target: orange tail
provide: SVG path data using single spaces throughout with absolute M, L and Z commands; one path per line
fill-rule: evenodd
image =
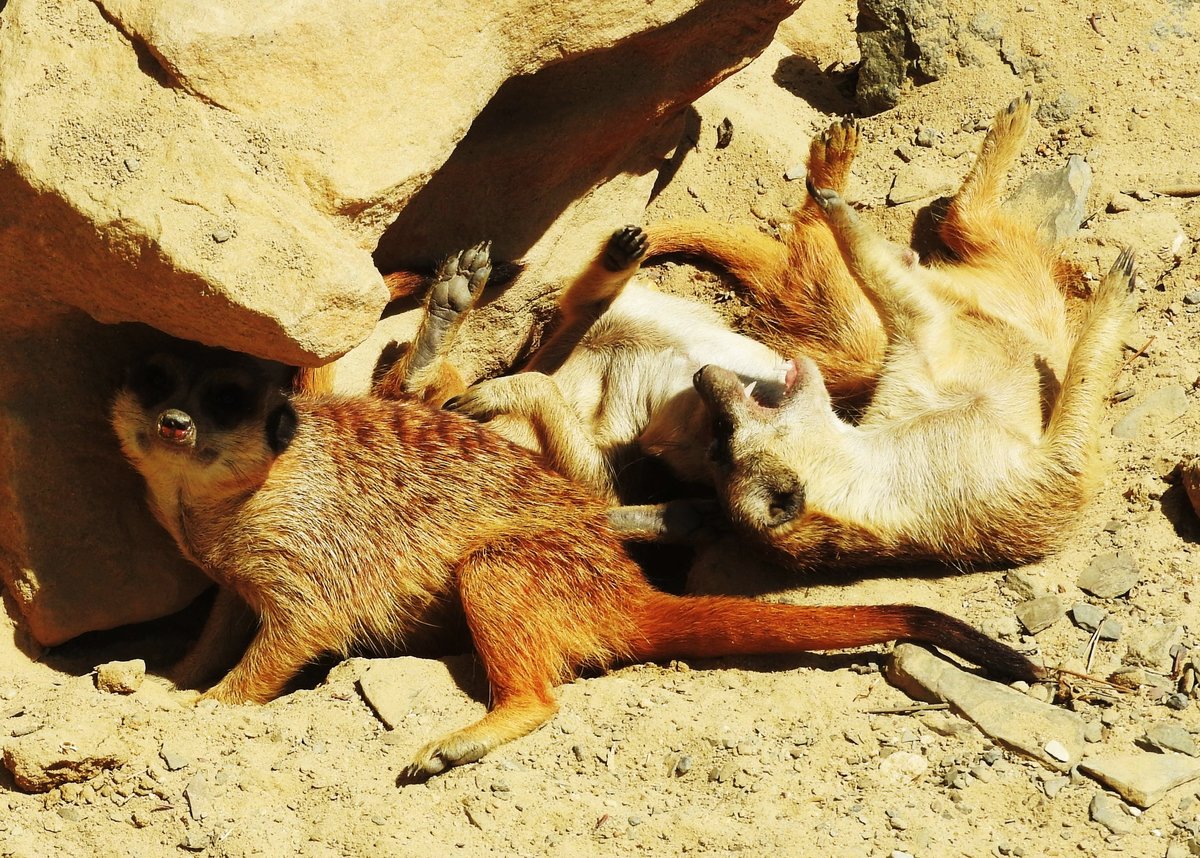
M 426 286 L 429 280 L 428 276 L 416 272 L 403 270 L 384 275 L 383 279 L 389 293 L 389 300 L 394 301 L 414 294 Z
M 655 592 L 643 605 L 639 625 L 644 638 L 634 643 L 634 659 L 647 660 L 762 654 L 782 654 L 814 650 L 840 649 L 893 641 L 908 641 L 934 645 L 962 657 L 996 675 L 1035 682 L 1041 675 L 1040 669 L 1017 651 L 996 641 L 962 621 L 932 609 L 910 605 L 846 606 L 800 606 L 766 603 L 732 597 L 683 597 Z
M 679 254 L 715 263 L 740 282 L 753 288 L 757 284 L 771 285 L 784 282 L 788 263 L 787 248 L 779 242 L 748 227 L 721 224 L 702 220 L 682 220 L 678 221 L 661 221 L 646 227 L 648 246 L 645 258 L 649 259 L 668 254 Z

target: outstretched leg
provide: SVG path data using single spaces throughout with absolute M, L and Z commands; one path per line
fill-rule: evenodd
M 566 288 L 558 302 L 562 317 L 558 328 L 531 358 L 525 369 L 550 374 L 558 369 L 586 332 L 608 308 L 636 273 L 648 247 L 647 235 L 638 225 L 626 225 L 611 235 L 602 252 L 573 283 Z
M 428 294 L 425 313 L 413 342 L 408 349 L 375 386 L 374 394 L 383 398 L 416 397 L 437 406 L 465 388 L 465 384 L 447 357 L 455 336 L 467 313 L 474 305 L 486 284 L 491 268 L 488 242 L 484 242 L 448 258 L 441 266 Z
M 807 179 L 818 187 L 831 188 L 844 196 L 849 179 L 850 172 L 859 144 L 859 133 L 856 119 L 846 117 L 834 123 L 811 141 L 807 162 Z M 820 209 L 809 197 L 800 211 L 807 210 L 812 217 L 820 218 Z
M 445 402 L 445 406 L 482 422 L 503 415 L 522 418 L 531 424 L 541 443 L 541 451 L 557 471 L 605 495 L 613 493 L 613 477 L 606 457 L 577 411 L 565 398 L 552 377 L 536 371 L 525 371 L 509 376 L 504 376 L 478 382 Z
M 169 672 L 168 677 L 177 688 L 196 688 L 233 664 L 245 649 L 255 626 L 253 614 L 232 588 L 220 585 L 201 633 L 188 652 Z
M 323 649 L 313 645 L 314 636 L 308 634 L 287 618 L 273 617 L 270 612 L 264 612 L 260 619 L 259 629 L 240 661 L 223 679 L 203 694 L 204 698 L 234 704 L 248 702 L 265 703 L 281 694 L 287 684 L 303 667 L 322 653 Z
M 885 239 L 863 222 L 840 194 L 830 188 L 818 188 L 810 181 L 807 186 L 810 196 L 823 212 L 849 269 L 876 310 L 889 333 L 912 338 L 920 325 L 941 318 L 946 312 L 930 294 L 926 281 L 931 274 L 920 266 L 915 252 Z
M 1016 161 L 1028 132 L 1031 113 L 1031 95 L 1027 92 L 1024 97 L 1015 99 L 998 112 L 986 136 L 973 167 L 947 209 L 939 229 L 943 242 L 962 259 L 996 249 L 1005 230 L 1018 230 L 1024 241 L 1036 241 L 1035 230 L 1003 215 L 1001 208 L 1001 199 L 1007 175 Z
M 498 538 L 463 560 L 457 572 L 459 593 L 477 653 L 485 667 L 491 691 L 491 710 L 483 719 L 423 747 L 407 772 L 411 777 L 421 777 L 478 759 L 501 744 L 527 734 L 550 718 L 557 709 L 552 689 L 586 664 L 605 666 L 615 657 L 606 640 L 630 638 L 630 620 L 621 612 L 621 581 L 641 574 L 610 540 L 587 541 L 575 533 L 553 530 Z M 580 527 L 596 527 L 596 522 L 583 522 Z
M 1067 364 L 1059 395 L 1043 438 L 1043 446 L 1058 465 L 1075 473 L 1086 472 L 1097 426 L 1100 422 L 1105 401 L 1110 392 L 1118 367 L 1122 334 L 1128 317 L 1127 302 L 1136 280 L 1136 264 L 1131 250 L 1125 248 L 1101 281 L 1089 306 Z

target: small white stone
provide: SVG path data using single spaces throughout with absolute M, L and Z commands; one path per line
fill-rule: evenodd
M 1052 740 L 1044 746 L 1045 753 L 1054 759 L 1064 763 L 1069 761 L 1070 757 L 1070 752 L 1062 742 L 1058 740 Z

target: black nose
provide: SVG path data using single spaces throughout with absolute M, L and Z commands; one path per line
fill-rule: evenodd
M 177 409 L 168 409 L 159 415 L 157 422 L 159 436 L 165 440 L 177 443 L 185 442 L 191 437 L 194 427 L 193 420 L 187 413 Z
M 803 504 L 804 494 L 802 486 L 797 485 L 773 492 L 768 507 L 767 525 L 771 527 L 777 527 L 792 521 L 798 514 Z

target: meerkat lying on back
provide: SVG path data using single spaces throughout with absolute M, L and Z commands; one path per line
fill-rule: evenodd
M 645 232 L 633 226 L 615 232 L 603 252 L 560 297 L 561 324 L 520 373 L 479 382 L 449 402 L 449 407 L 488 423 L 489 428 L 526 447 L 544 453 L 554 468 L 613 499 L 622 499 L 631 464 L 649 455 L 663 461 L 682 482 L 710 483 L 705 456 L 710 440 L 708 415 L 691 381 L 695 371 L 710 362 L 734 372 L 763 402 L 777 402 L 795 368 L 790 356 L 801 352 L 816 358 L 840 402 L 861 402 L 870 391 L 883 354 L 884 339 L 876 313 L 846 272 L 831 232 L 814 201 L 799 207 L 787 245 L 752 232 L 695 223 L 665 224 Z M 755 331 L 769 346 L 732 331 L 712 309 L 697 302 L 657 292 L 633 279 L 645 256 L 676 252 L 700 254 L 732 269 L 755 311 Z M 843 188 L 858 144 L 857 125 L 842 120 L 811 142 L 808 168 L 826 184 Z
M 1041 245 L 1032 228 L 1004 214 L 1000 205 L 1003 182 L 1026 135 L 1031 113 L 1028 95 L 999 112 L 971 172 L 950 204 L 939 233 L 958 261 L 922 266 L 912 250 L 887 242 L 865 225 L 837 192 L 810 182 L 810 195 L 824 212 L 849 270 L 879 314 L 887 335 L 886 355 L 871 403 L 856 426 L 835 415 L 818 366 L 801 356 L 789 390 L 777 404 L 767 406 L 746 396 L 739 378 L 716 364 L 697 372 L 696 386 L 713 414 L 711 470 L 725 506 L 738 529 L 784 563 L 797 568 L 895 558 L 930 558 L 954 563 L 1035 560 L 1059 545 L 1075 524 L 1093 475 L 1097 427 L 1118 366 L 1128 294 L 1134 283 L 1133 256 L 1125 250 L 1098 286 L 1076 331 L 1068 323 L 1064 298 L 1065 270 L 1050 248 Z
M 532 731 L 556 711 L 552 688 L 586 666 L 604 667 L 617 662 L 850 647 L 904 638 L 939 645 L 1007 677 L 1033 678 L 1040 673 L 1026 658 L 950 616 L 916 606 L 800 607 L 725 597 L 677 597 L 651 589 L 608 523 L 606 501 L 546 467 L 537 456 L 458 414 L 430 408 L 413 397 L 439 399 L 444 381 L 419 341 L 403 381 L 412 397 L 396 399 L 287 395 L 241 356 L 196 346 L 153 358 L 134 368 L 112 405 L 112 421 L 123 451 L 146 480 L 151 508 L 183 552 L 226 591 L 236 593 L 258 617 L 258 630 L 241 660 L 205 696 L 223 702 L 268 701 L 304 666 L 324 653 L 402 650 L 417 631 L 462 615 L 491 684 L 491 709 L 482 720 L 426 745 L 411 766 L 413 775 L 426 775 L 478 759 L 494 747 Z M 431 310 L 451 312 L 483 284 L 487 253 L 478 248 L 461 255 L 432 294 Z M 215 609 L 183 671 L 198 679 L 214 666 L 212 653 L 222 651 L 223 622 Z

